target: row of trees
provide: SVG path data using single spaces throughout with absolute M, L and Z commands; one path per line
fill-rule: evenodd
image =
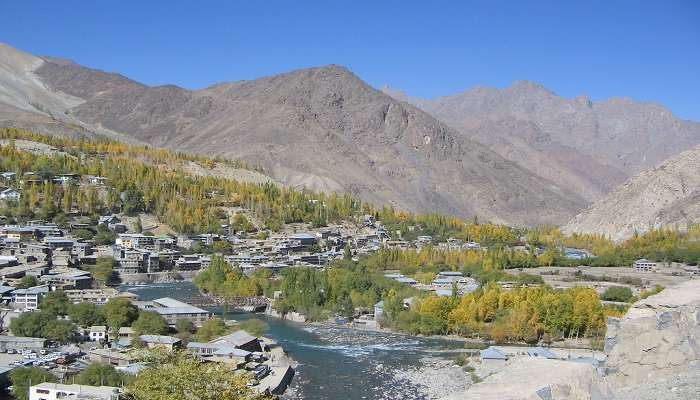
M 580 287 L 564 290 L 555 290 L 547 286 L 503 291 L 499 285 L 491 284 L 483 289 L 461 297 L 440 297 L 432 296 L 419 300 L 411 310 L 404 310 L 398 297 L 390 293 L 385 299 L 385 315 L 388 323 L 397 329 L 419 334 L 456 334 L 469 337 L 490 338 L 498 342 L 537 342 L 541 340 L 552 340 L 568 337 L 602 337 L 605 331 L 605 323 L 607 315 L 616 315 L 617 311 L 604 308 L 594 289 Z

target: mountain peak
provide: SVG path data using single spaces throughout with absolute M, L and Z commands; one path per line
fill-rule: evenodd
M 548 89 L 544 86 L 536 82 L 525 80 L 516 80 L 510 88 L 507 89 L 508 91 L 521 93 L 538 94 L 544 94 L 556 96 L 556 93 Z

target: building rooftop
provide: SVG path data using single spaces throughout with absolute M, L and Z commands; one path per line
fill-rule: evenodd
M 227 343 L 234 346 L 241 346 L 251 342 L 258 339 L 247 332 L 243 330 L 240 330 L 219 338 L 212 341 L 213 344 L 225 344 Z
M 171 336 L 157 335 L 140 335 L 139 337 L 143 342 L 147 343 L 158 344 L 169 345 L 173 345 L 182 341 L 177 338 Z
M 30 387 L 33 389 L 42 389 L 66 392 L 72 394 L 79 394 L 81 399 L 88 399 L 92 398 L 97 399 L 110 399 L 115 395 L 123 393 L 122 389 L 116 387 L 106 386 L 92 386 L 72 384 L 62 384 L 46 382 Z

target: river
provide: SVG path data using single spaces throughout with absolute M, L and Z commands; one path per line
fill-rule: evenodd
M 265 321 L 270 326 L 266 335 L 279 342 L 298 364 L 295 376 L 289 389 L 282 398 L 291 400 L 302 399 L 359 399 L 427 399 L 438 398 L 450 392 L 464 389 L 468 383 L 468 376 L 451 362 L 455 355 L 455 350 L 464 348 L 462 343 L 446 340 L 414 337 L 383 332 L 363 331 L 339 327 L 314 326 L 292 322 L 259 314 L 229 314 L 228 318 L 239 320 L 255 318 Z M 120 288 L 139 295 L 142 300 L 149 300 L 165 296 L 183 300 L 190 299 L 198 294 L 197 290 L 190 282 L 164 284 L 154 284 L 147 287 L 124 286 Z M 222 310 L 212 309 L 217 314 Z

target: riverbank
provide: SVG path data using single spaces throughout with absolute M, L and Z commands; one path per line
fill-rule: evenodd
M 543 344 L 544 343 L 531 344 L 523 342 L 517 342 L 497 343 L 494 341 L 486 339 L 469 338 L 456 335 L 418 335 L 404 332 L 385 327 L 368 327 L 365 325 L 356 325 L 352 323 L 340 324 L 332 320 L 322 321 L 310 321 L 302 314 L 295 312 L 291 312 L 283 315 L 270 307 L 264 312 L 268 315 L 275 318 L 279 318 L 313 326 L 334 327 L 340 327 L 357 331 L 365 331 L 382 332 L 391 334 L 404 336 L 408 338 L 414 337 L 432 339 L 451 341 L 465 344 L 465 352 L 470 352 L 467 350 L 478 350 L 496 345 L 506 347 L 550 347 L 559 349 L 588 351 L 589 350 L 600 350 L 599 346 L 592 342 L 592 339 L 588 338 L 571 339 Z

